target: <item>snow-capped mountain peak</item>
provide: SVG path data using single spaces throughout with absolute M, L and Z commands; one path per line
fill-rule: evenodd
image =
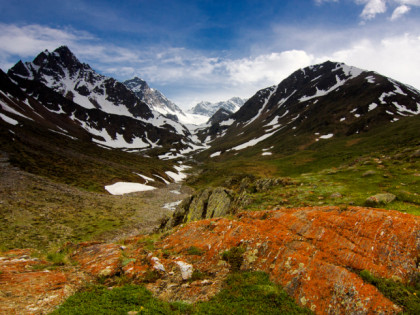
M 233 97 L 227 101 L 223 101 L 212 103 L 207 101 L 203 101 L 197 104 L 189 110 L 190 113 L 206 116 L 210 118 L 221 108 L 234 113 L 234 112 L 238 111 L 240 107 L 244 104 L 246 100 L 238 97 Z
M 138 77 L 134 77 L 133 79 L 127 80 L 123 82 L 125 86 L 133 92 L 139 99 L 145 103 L 151 108 L 157 111 L 162 114 L 167 115 L 172 115 L 176 116 L 180 115 L 184 115 L 183 111 L 174 103 L 166 97 L 159 91 L 155 89 L 150 88 L 146 81 Z
M 330 139 L 334 137 L 353 135 L 368 131 L 382 125 L 395 122 L 406 116 L 420 115 L 420 94 L 418 90 L 372 71 L 367 71 L 341 63 L 328 61 L 321 64 L 310 66 L 296 71 L 277 85 L 259 91 L 252 97 L 235 113 L 198 132 L 201 139 L 211 139 L 212 146 L 218 146 L 221 152 L 225 150 L 240 150 L 268 139 L 281 139 L 286 136 L 306 135 L 309 143 L 323 139 Z M 236 140 L 238 145 L 233 148 L 226 148 L 226 143 L 233 144 Z
M 190 137 L 190 131 L 183 125 L 179 123 L 174 115 L 163 115 L 159 112 L 152 109 L 133 92 L 124 85 L 113 78 L 104 76 L 98 73 L 88 65 L 80 62 L 67 47 L 63 46 L 52 52 L 46 51 L 41 52 L 32 62 L 19 62 L 9 70 L 8 76 L 24 88 L 28 94 L 39 102 L 55 115 L 65 115 L 71 121 L 89 133 L 93 141 L 106 146 L 115 148 L 138 149 L 148 149 L 176 144 L 175 152 L 189 148 L 194 144 Z M 148 88 L 147 83 L 136 77 L 136 86 L 142 85 Z M 152 93 L 158 91 L 149 89 L 146 91 Z M 57 126 L 61 130 L 64 126 Z
M 147 119 L 153 117 L 152 112 L 146 104 L 142 102 L 130 91 L 121 83 L 112 78 L 104 76 L 95 72 L 89 65 L 80 62 L 66 46 L 61 46 L 53 52 L 43 51 L 31 62 L 19 63 L 9 70 L 9 75 L 13 75 L 27 79 L 39 81 L 69 99 L 87 109 L 97 108 L 107 113 Z

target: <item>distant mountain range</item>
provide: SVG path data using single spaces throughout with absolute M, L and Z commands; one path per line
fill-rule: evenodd
M 146 152 L 164 159 L 170 158 L 185 157 L 193 152 L 207 150 L 207 154 L 240 151 L 263 142 L 274 143 L 304 134 L 306 143 L 366 132 L 375 127 L 389 124 L 405 117 L 420 114 L 420 91 L 374 72 L 363 70 L 340 63 L 330 61 L 298 70 L 282 81 L 279 85 L 262 89 L 247 101 L 236 97 L 224 102 L 200 102 L 187 114 L 158 91 L 149 87 L 145 81 L 137 77 L 122 83 L 112 78 L 99 74 L 88 65 L 80 62 L 67 46 L 62 46 L 52 52 L 43 51 L 31 62 L 20 61 L 6 73 L 1 73 L 0 115 L 2 124 L 24 126 L 29 122 L 75 139 L 92 142 L 104 147 Z M 200 127 L 188 128 L 183 124 L 193 124 L 197 117 L 207 122 Z
M 218 110 L 222 108 L 233 113 L 237 111 L 247 100 L 238 97 L 234 97 L 226 101 L 222 101 L 213 103 L 207 101 L 203 101 L 197 104 L 188 111 L 192 113 L 205 116 L 210 117 L 214 115 Z
M 107 147 L 129 149 L 146 149 L 170 147 L 177 150 L 187 149 L 194 145 L 191 140 L 191 135 L 188 129 L 170 116 L 165 116 L 147 104 L 123 84 L 112 78 L 101 75 L 96 72 L 88 65 L 80 62 L 67 47 L 63 46 L 52 52 L 45 51 L 41 53 L 31 62 L 19 62 L 8 71 L 8 76 L 12 82 L 19 86 L 24 93 L 18 101 L 16 98 L 7 100 L 9 112 L 20 113 L 18 119 L 29 115 L 42 124 L 46 121 L 55 125 L 53 129 L 79 139 L 79 133 L 83 133 L 94 142 Z M 3 110 L 7 110 L 4 104 Z

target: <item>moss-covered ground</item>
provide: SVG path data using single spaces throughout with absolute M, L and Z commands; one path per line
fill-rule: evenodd
M 206 302 L 201 302 L 191 305 L 179 302 L 175 303 L 164 302 L 155 298 L 142 286 L 128 285 L 120 287 L 116 287 L 111 290 L 103 286 L 91 286 L 69 298 L 61 307 L 51 314 L 127 314 L 130 310 L 139 314 L 312 314 L 309 310 L 298 306 L 280 287 L 270 281 L 268 275 L 262 272 L 240 272 L 229 275 L 221 292 Z

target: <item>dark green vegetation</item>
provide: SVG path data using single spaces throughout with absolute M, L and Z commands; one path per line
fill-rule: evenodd
M 242 273 L 233 273 L 227 279 L 224 287 L 221 292 L 214 297 L 209 302 L 199 303 L 196 306 L 197 313 L 202 314 L 312 314 L 309 310 L 300 307 L 285 293 L 281 287 L 272 283 L 266 273 L 260 272 L 244 272 Z
M 201 189 L 209 185 L 216 186 L 223 186 L 233 189 L 238 189 L 243 178 L 248 177 L 252 179 L 258 178 L 284 176 L 289 177 L 298 184 L 281 187 L 276 187 L 264 192 L 248 191 L 248 196 L 251 201 L 244 209 L 255 210 L 277 207 L 286 207 L 324 205 L 354 205 L 365 206 L 366 199 L 373 195 L 386 192 L 396 195 L 396 201 L 379 207 L 420 215 L 420 159 L 419 155 L 420 145 L 419 133 L 420 117 L 410 117 L 383 128 L 377 128 L 365 133 L 348 137 L 333 138 L 326 140 L 312 141 L 305 135 L 294 136 L 295 146 L 291 146 L 289 137 L 274 144 L 269 140 L 240 152 L 236 155 L 230 152 L 221 155 L 202 166 L 202 172 L 198 176 L 190 178 L 188 183 L 197 189 Z M 272 156 L 262 156 L 262 148 L 271 148 Z
M 122 314 L 126 315 L 130 311 L 136 311 L 140 314 L 183 314 L 189 307 L 181 303 L 166 303 L 153 297 L 151 293 L 142 286 L 131 285 L 127 285 L 122 287 L 116 287 L 111 290 L 104 286 L 91 286 L 69 298 L 60 308 L 51 314 Z
M 416 282 L 413 286 L 406 285 L 400 282 L 388 279 L 384 279 L 378 278 L 373 275 L 367 270 L 363 270 L 360 274 L 363 280 L 377 287 L 380 292 L 389 299 L 403 308 L 405 314 L 420 314 L 420 283 L 418 278 Z
M 240 247 L 234 247 L 229 250 L 222 253 L 222 257 L 221 258 L 229 264 L 232 272 L 236 272 L 239 271 L 243 261 L 243 254 L 245 251 L 245 249 Z
M 190 255 L 195 255 L 199 256 L 203 255 L 203 251 L 200 249 L 194 246 L 192 246 L 187 249 L 187 254 Z
M 309 310 L 299 307 L 281 288 L 270 281 L 267 274 L 260 272 L 232 273 L 227 279 L 221 292 L 207 302 L 202 302 L 191 305 L 180 303 L 167 303 L 154 298 L 151 293 L 141 286 L 128 285 L 121 287 L 115 287 L 111 290 L 103 286 L 92 286 L 72 296 L 57 310 L 52 314 L 126 314 L 130 311 L 136 311 L 140 314 L 312 314 Z

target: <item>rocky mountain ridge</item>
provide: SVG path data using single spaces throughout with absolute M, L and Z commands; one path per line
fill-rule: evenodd
M 253 146 L 270 138 L 270 146 L 275 140 L 305 135 L 307 145 L 313 142 L 334 137 L 347 136 L 366 132 L 376 127 L 383 126 L 407 117 L 420 114 L 420 92 L 412 87 L 403 84 L 374 72 L 363 70 L 340 63 L 328 61 L 322 64 L 312 66 L 296 71 L 277 86 L 270 87 L 259 91 L 252 97 L 235 113 L 214 125 L 198 131 L 200 139 L 205 140 L 207 144 L 211 138 L 211 151 L 239 151 Z
M 71 52 L 68 48 L 63 46 L 52 52 L 44 51 L 35 58 L 33 62 L 19 62 L 9 70 L 8 76 L 33 99 L 53 115 L 61 117 L 57 121 L 63 120 L 70 121 L 82 128 L 90 134 L 94 142 L 111 148 L 134 149 L 140 150 L 157 148 L 170 147 L 178 150 L 187 149 L 192 143 L 189 130 L 178 122 L 151 109 L 123 84 L 114 79 L 97 74 L 89 65 L 81 63 Z M 67 133 L 66 125 L 58 124 L 57 128 L 63 132 Z M 50 119 L 50 123 L 54 123 L 55 119 Z M 77 138 L 77 135 L 69 134 L 69 135 Z M 13 103 L 13 99 L 9 104 Z
M 420 114 L 420 93 L 415 89 L 373 72 L 365 71 L 339 63 L 328 62 L 298 70 L 278 85 L 260 90 L 234 114 L 221 109 L 195 134 L 169 116 L 161 115 L 151 108 L 123 84 L 98 74 L 87 65 L 83 64 L 64 46 L 52 53 L 43 52 L 31 63 L 19 63 L 6 74 L 0 71 L 0 140 L 3 148 L 12 148 L 14 154 L 9 163 L 8 155 L 1 152 L 1 174 L 13 174 L 4 171 L 13 164 L 29 168 L 33 162 L 43 171 L 23 194 L 17 194 L 15 187 L 27 175 L 16 173 L 3 193 L 9 195 L 4 204 L 3 226 L 11 226 L 9 235 L 29 233 L 49 244 L 54 233 L 61 233 L 78 244 L 68 243 L 51 255 L 68 253 L 69 262 L 54 263 L 35 256 L 31 249 L 8 250 L 0 255 L 0 312 L 37 314 L 52 310 L 66 298 L 89 282 L 105 281 L 109 288 L 120 285 L 122 280 L 144 285 L 162 300 L 195 302 L 209 299 L 220 290 L 227 275 L 236 271 L 264 271 L 301 305 L 317 313 L 398 313 L 403 309 L 360 276 L 365 269 L 376 276 L 405 284 L 419 283 L 420 222 L 417 216 L 406 213 L 418 211 L 418 141 L 415 116 Z M 67 194 L 65 201 L 83 198 L 62 188 L 83 172 L 83 190 L 121 180 L 161 186 L 182 175 L 182 165 L 157 159 L 186 158 L 190 155 L 200 160 L 191 162 L 197 166 L 189 184 L 205 187 L 183 201 L 171 202 L 167 207 L 179 206 L 163 227 L 171 230 L 157 236 L 135 236 L 118 243 L 80 242 L 94 237 L 100 225 L 106 231 L 126 221 L 139 219 L 138 207 L 151 211 L 144 201 L 137 202 L 127 213 L 109 206 L 101 194 L 95 195 L 102 207 L 97 207 L 92 198 L 82 203 L 86 222 L 79 224 L 82 212 L 77 208 L 76 226 L 69 226 L 70 217 L 54 219 L 52 213 L 59 213 L 57 199 L 39 184 L 44 174 L 55 179 L 65 177 L 56 194 Z M 371 135 L 372 130 L 410 121 L 415 132 L 394 136 L 407 144 L 393 147 L 394 155 L 378 153 L 363 158 L 355 149 L 360 139 L 354 135 Z M 356 151 L 341 169 L 327 159 L 314 173 L 304 173 L 302 165 L 316 160 L 309 154 L 333 147 L 308 147 L 312 144 L 337 138 L 351 139 L 328 154 L 332 155 L 345 147 Z M 284 154 L 284 140 L 292 149 L 305 151 L 303 157 L 291 154 L 291 167 L 299 169 L 302 182 L 273 177 L 285 160 L 276 159 L 275 154 Z M 346 205 L 360 204 L 394 206 L 402 212 Z M 53 233 L 35 233 L 41 222 L 59 227 Z M 347 183 L 350 179 L 371 195 L 369 199 Z M 182 191 L 167 188 L 163 194 L 176 198 Z M 79 228 L 88 231 L 89 238 L 73 235 Z M 213 177 L 219 177 L 222 187 L 210 188 Z M 248 156 L 238 158 L 239 172 L 231 161 L 248 150 Z M 21 197 L 29 192 L 29 196 L 41 199 L 37 204 Z M 105 217 L 106 211 L 115 211 L 116 222 Z M 46 159 L 38 151 L 53 153 L 53 158 Z M 100 149 L 89 153 L 94 142 Z M 196 151 L 209 148 L 199 156 Z M 272 178 L 260 178 L 265 172 Z

